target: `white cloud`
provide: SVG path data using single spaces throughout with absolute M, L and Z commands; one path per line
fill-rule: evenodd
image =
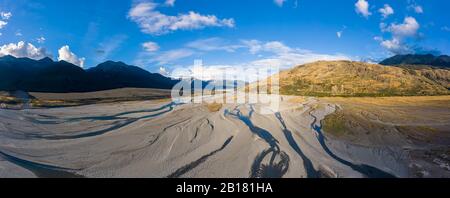
M 24 57 L 33 59 L 37 60 L 41 59 L 45 57 L 51 57 L 51 55 L 47 53 L 45 48 L 38 48 L 33 45 L 34 44 L 28 43 L 23 42 L 25 41 L 21 41 L 17 43 L 18 44 L 12 43 L 1 46 L 0 47 L 0 56 L 11 55 L 15 57 L 22 58 Z
M 387 31 L 391 32 L 394 36 L 395 37 L 401 37 L 399 38 L 406 37 L 411 37 L 416 36 L 418 31 L 420 27 L 420 25 L 416 20 L 415 18 L 411 17 L 406 17 L 404 20 L 404 22 L 400 24 L 392 24 L 388 27 Z
M 159 50 L 160 48 L 158 44 L 154 42 L 146 42 L 142 44 L 142 48 L 143 47 L 145 51 L 150 52 L 154 52 Z
M 280 42 L 278 41 L 270 41 L 272 42 L 268 42 L 264 45 L 263 49 L 269 52 L 272 52 L 278 54 L 288 53 L 294 50 Z
M 9 20 L 12 16 L 11 12 L 0 12 L 0 19 L 1 17 L 0 24 L 0 29 L 2 29 L 8 24 L 7 20 Z
M 360 14 L 366 18 L 367 18 L 372 14 L 369 10 L 369 3 L 365 0 L 358 0 L 355 4 L 355 9 L 358 14 Z
M 414 0 L 408 0 L 407 3 L 409 4 L 407 8 L 409 10 L 411 10 L 418 14 L 420 14 L 424 13 L 424 10 L 422 6 L 417 4 L 418 3 Z
M 155 35 L 160 35 L 168 33 L 179 30 L 187 30 L 202 29 L 206 27 L 234 27 L 235 25 L 234 19 L 220 19 L 213 15 L 204 15 L 191 11 L 186 14 L 180 14 L 176 16 L 172 16 L 166 15 L 156 10 L 158 4 L 151 2 L 142 2 L 144 3 L 139 3 L 132 7 L 128 14 L 128 16 L 132 21 L 136 22 L 144 33 Z
M 262 45 L 260 41 L 256 40 L 245 40 L 241 41 L 249 48 L 250 53 L 255 54 L 262 50 Z
M 58 50 L 59 57 L 58 55 L 58 60 L 61 61 L 65 61 L 81 67 L 83 67 L 84 66 L 85 58 L 80 58 L 72 52 L 71 51 L 69 46 L 67 45 L 66 45 L 62 47 Z
M 277 6 L 282 7 L 283 5 L 287 0 L 274 0 L 274 2 Z
M 3 29 L 8 23 L 5 21 L 0 20 L 0 29 Z
M 165 3 L 165 5 L 172 7 L 175 5 L 175 1 L 177 0 L 166 0 Z
M 386 4 L 385 3 L 384 7 L 379 9 L 379 11 L 382 15 L 384 19 L 388 18 L 390 15 L 394 14 L 394 10 L 390 5 Z
M 46 38 L 42 36 L 36 39 L 38 43 L 43 44 L 41 43 L 45 43 L 46 39 Z
M 211 37 L 213 38 L 201 39 L 189 43 L 185 46 L 187 47 L 198 50 L 203 51 L 221 51 L 234 52 L 238 49 L 246 46 L 242 45 L 230 44 L 223 40 L 223 39 L 216 37 Z
M 376 36 L 375 40 L 379 41 L 381 46 L 395 54 L 401 54 L 410 53 L 414 51 L 404 42 L 408 38 L 412 38 L 417 37 L 419 28 L 420 30 L 420 25 L 415 18 L 411 17 L 406 17 L 403 23 L 399 24 L 394 23 L 389 26 L 383 23 L 379 25 L 383 32 L 390 32 L 392 35 L 392 39 L 388 40 L 383 40 L 385 39 Z
M 380 40 L 380 45 L 391 52 L 395 54 L 403 54 L 412 53 L 412 49 L 400 40 L 397 38 L 393 38 L 390 40 Z
M 10 12 L 0 12 L 0 17 L 4 20 L 8 20 L 12 17 L 12 13 Z

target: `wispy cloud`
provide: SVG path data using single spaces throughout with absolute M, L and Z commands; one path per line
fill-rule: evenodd
M 213 74 L 223 74 L 223 70 L 232 68 L 237 69 L 272 67 L 279 67 L 283 69 L 290 68 L 294 66 L 321 60 L 351 60 L 351 57 L 341 54 L 325 54 L 317 53 L 307 50 L 291 47 L 286 45 L 280 41 L 274 41 L 246 40 L 239 40 L 232 42 L 219 38 L 214 37 L 206 39 L 189 42 L 182 48 L 154 53 L 142 52 L 135 61 L 136 66 L 148 66 L 157 65 L 164 68 L 164 73 L 173 77 L 193 77 L 205 80 L 209 80 L 204 77 L 196 76 L 197 75 L 192 66 L 178 65 L 180 60 L 186 62 L 186 58 L 189 58 L 195 55 L 200 55 L 205 51 L 210 52 L 217 51 L 217 53 L 248 53 L 256 58 L 250 61 L 241 62 L 231 64 L 225 63 L 221 65 L 208 65 L 204 67 L 210 74 L 208 78 L 215 76 Z M 166 68 L 172 68 L 171 72 Z M 241 75 L 249 75 L 247 74 L 238 74 Z
M 347 26 L 343 26 L 343 27 L 340 31 L 336 32 L 336 34 L 339 39 L 343 37 L 344 33 L 344 32 L 347 28 Z
M 135 58 L 134 64 L 139 66 L 144 67 L 151 65 L 155 65 L 161 66 L 167 64 L 173 64 L 181 59 L 187 58 L 195 54 L 195 50 L 184 48 L 180 48 L 182 49 L 175 49 L 166 51 L 162 51 L 157 53 L 145 51 L 141 52 L 136 59 Z
M 245 45 L 239 44 L 233 44 L 227 43 L 224 39 L 217 37 L 211 37 L 213 38 L 201 39 L 190 42 L 186 45 L 186 47 L 202 51 L 222 51 L 233 52 L 237 50 L 238 49 L 245 47 Z
M 166 51 L 158 55 L 153 59 L 160 64 L 165 64 L 173 62 L 173 61 L 189 57 L 193 55 L 194 53 L 194 51 L 187 49 L 174 49 L 176 50 L 172 50 Z
M 159 50 L 160 48 L 160 47 L 157 43 L 149 41 L 150 42 L 146 42 L 142 44 L 143 49 L 148 52 L 155 52 Z
M 411 10 L 418 14 L 420 14 L 424 13 L 424 11 L 423 7 L 416 2 L 416 0 L 407 0 L 408 5 L 409 4 L 407 8 L 409 10 Z
M 0 17 L 4 20 L 8 20 L 12 17 L 12 13 L 10 12 L 0 12 Z
M 172 7 L 176 5 L 175 4 L 176 0 L 166 0 L 165 3 L 165 5 Z
M 3 29 L 8 23 L 5 21 L 0 20 L 0 29 Z
M 447 32 L 450 32 L 450 27 L 446 26 L 445 26 L 440 29 Z
M 46 38 L 42 36 L 38 38 L 37 37 L 36 41 L 41 44 L 45 43 L 46 39 Z
M 0 29 L 3 29 L 8 23 L 7 21 L 12 17 L 12 13 L 10 12 L 0 12 Z
M 128 35 L 118 34 L 105 39 L 104 41 L 99 44 L 95 50 L 96 54 L 95 59 L 95 61 L 100 62 L 107 60 L 111 55 L 117 51 L 128 38 Z
M 424 11 L 422 7 L 422 6 L 417 5 L 414 7 L 414 11 L 419 14 L 422 14 Z
M 282 7 L 283 5 L 287 0 L 274 0 L 274 2 L 277 6 Z
M 263 52 L 267 53 L 267 55 L 259 56 L 255 60 L 234 64 L 210 65 L 206 65 L 199 70 L 194 67 L 196 66 L 178 67 L 173 70 L 170 75 L 177 78 L 184 77 L 182 78 L 193 77 L 198 79 L 207 80 L 218 79 L 220 80 L 225 72 L 228 74 L 239 76 L 238 79 L 246 78 L 251 81 L 254 76 L 252 78 L 251 74 L 240 72 L 241 71 L 250 69 L 267 68 L 277 68 L 286 69 L 294 66 L 317 61 L 322 60 L 351 60 L 352 58 L 348 56 L 340 54 L 321 54 L 306 50 L 290 47 L 279 41 L 271 41 L 265 42 L 257 40 L 244 40 L 240 42 L 245 45 L 245 49 L 247 49 L 250 54 L 255 54 Z
M 293 49 L 283 44 L 282 42 L 278 41 L 262 42 L 258 40 L 244 40 L 242 41 L 248 48 L 250 53 L 255 54 L 262 52 L 269 52 L 277 54 L 286 53 L 293 51 Z

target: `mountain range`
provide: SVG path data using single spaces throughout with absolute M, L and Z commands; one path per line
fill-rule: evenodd
M 450 86 L 450 69 L 446 65 L 448 56 L 418 55 L 399 55 L 385 60 L 378 64 L 371 64 L 359 62 L 343 61 L 322 61 L 298 66 L 292 69 L 279 73 L 281 94 L 292 95 L 331 96 L 382 96 L 415 95 L 444 95 L 449 94 Z M 107 61 L 89 69 L 85 70 L 73 64 L 63 61 L 56 62 L 49 58 L 38 60 L 26 58 L 16 58 L 12 56 L 5 56 L 0 58 L 0 91 L 13 91 L 20 90 L 28 92 L 45 92 L 60 93 L 97 91 L 121 88 L 147 88 L 170 89 L 179 81 L 157 74 L 151 73 L 143 69 L 120 62 Z M 203 87 L 209 84 L 222 84 L 217 81 L 203 81 Z M 422 64 L 435 66 L 436 67 L 422 66 Z M 235 82 L 224 82 L 228 84 Z
M 444 55 L 439 56 L 435 56 L 431 54 L 419 55 L 421 54 L 410 54 L 406 55 L 397 55 L 384 60 L 379 63 L 382 65 L 422 65 L 439 67 L 444 68 L 450 68 L 450 56 Z
M 56 62 L 49 58 L 45 58 L 40 60 L 35 60 L 27 58 L 16 58 L 12 56 L 5 56 L 0 58 L 0 90 L 5 91 L 12 91 L 19 90 L 31 92 L 50 92 L 59 93 L 96 91 L 128 87 L 143 88 L 171 89 L 178 81 L 158 74 L 151 73 L 145 70 L 135 66 L 128 65 L 122 62 L 117 62 L 109 61 L 102 63 L 95 67 L 85 70 L 73 64 L 63 61 Z

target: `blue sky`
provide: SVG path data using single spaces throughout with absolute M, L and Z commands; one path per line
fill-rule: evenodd
M 8 54 L 38 59 L 44 56 L 50 56 L 55 60 L 65 60 L 87 68 L 94 66 L 106 60 L 115 60 L 137 65 L 153 72 L 171 73 L 178 68 L 186 68 L 193 64 L 193 59 L 202 59 L 205 65 L 213 67 L 229 67 L 246 65 L 277 64 L 284 68 L 321 59 L 329 60 L 340 59 L 365 60 L 376 60 L 400 53 L 435 53 L 450 54 L 450 2 L 442 0 L 272 0 L 91 0 L 0 0 L 0 55 Z

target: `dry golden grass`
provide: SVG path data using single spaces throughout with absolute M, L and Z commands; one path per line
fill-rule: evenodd
M 207 103 L 206 106 L 210 112 L 217 112 L 221 110 L 223 106 L 221 103 L 217 103 L 215 102 L 213 103 Z
M 37 108 L 46 108 L 57 107 L 61 107 L 74 106 L 81 105 L 81 103 L 74 102 L 61 100 L 39 100 L 33 99 L 35 100 L 31 100 L 31 106 Z
M 162 102 L 160 103 L 167 102 L 168 102 L 172 100 L 171 98 L 164 98 L 160 99 L 156 99 L 151 101 L 158 102 Z
M 396 97 L 338 97 L 328 97 L 320 98 L 326 101 L 334 103 L 349 104 L 371 105 L 384 106 L 397 106 L 395 107 L 402 106 L 436 106 L 450 108 L 450 95 L 444 96 L 418 96 Z
M 371 97 L 354 97 L 350 98 L 338 97 L 333 97 L 321 98 L 321 100 L 331 103 L 337 104 L 342 107 L 337 112 L 326 117 L 323 122 L 324 131 L 337 137 L 352 140 L 362 141 L 361 138 L 367 137 L 373 140 L 373 136 L 377 136 L 381 139 L 394 133 L 399 133 L 403 136 L 422 142 L 450 140 L 450 135 L 449 131 L 450 123 L 450 96 L 416 96 L 414 97 L 381 97 L 377 98 Z
M 0 96 L 0 101 L 6 101 L 4 102 L 16 100 L 15 99 L 14 97 L 6 96 Z
M 450 70 L 430 70 L 418 72 L 402 68 L 357 62 L 343 61 L 320 61 L 314 63 L 302 65 L 287 71 L 280 72 L 279 76 L 280 82 L 280 94 L 291 95 L 318 96 L 324 97 L 327 96 L 375 96 L 379 97 L 386 96 L 409 96 L 432 95 L 448 95 L 450 93 L 445 85 L 450 81 Z M 268 87 L 260 87 L 265 90 Z M 251 86 L 254 90 L 256 85 Z
M 20 100 L 13 97 L 7 96 L 0 96 L 0 103 L 5 104 L 17 104 L 22 102 Z
M 289 101 L 286 102 L 293 103 L 303 103 L 307 101 L 307 98 L 305 97 L 299 96 L 295 96 L 297 97 L 293 97 L 287 100 Z

